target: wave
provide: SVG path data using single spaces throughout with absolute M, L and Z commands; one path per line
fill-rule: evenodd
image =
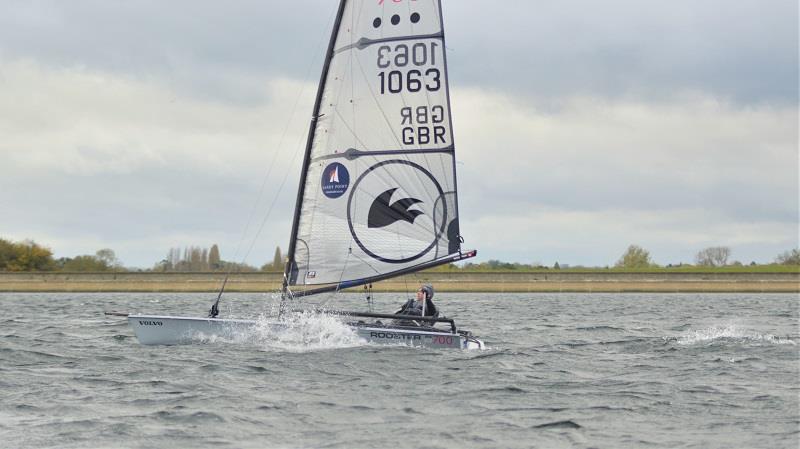
M 576 327 L 575 330 L 580 331 L 625 331 L 625 329 L 617 327 L 605 325 L 596 325 L 594 326 L 590 326 Z
M 562 429 L 579 429 L 583 427 L 571 420 L 564 420 L 562 421 L 552 422 L 536 425 L 534 425 L 530 428 L 537 429 L 559 428 Z
M 258 318 L 255 326 L 244 328 L 234 329 L 222 339 L 237 343 L 251 344 L 265 351 L 302 352 L 356 347 L 366 345 L 366 341 L 359 337 L 354 329 L 341 321 L 338 317 L 322 313 L 306 311 L 298 313 L 288 314 L 279 320 L 269 316 L 263 315 Z
M 719 341 L 729 341 L 749 343 L 759 343 L 783 345 L 796 345 L 795 341 L 788 337 L 780 337 L 770 334 L 764 334 L 742 328 L 732 324 L 722 327 L 712 327 L 705 329 L 689 331 L 675 340 L 677 344 L 682 345 L 710 344 Z

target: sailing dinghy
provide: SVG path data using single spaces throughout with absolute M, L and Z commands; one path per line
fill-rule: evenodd
M 334 292 L 473 257 L 477 251 L 462 251 L 457 198 L 455 157 L 441 5 L 439 0 L 340 0 L 318 88 L 300 178 L 282 290 L 282 305 L 309 295 Z M 463 349 L 482 348 L 484 344 L 467 331 L 458 329 L 453 319 L 405 315 L 334 311 L 362 338 L 371 342 Z M 141 344 L 180 344 L 226 335 L 258 325 L 254 320 L 217 319 L 219 296 L 207 318 L 142 315 L 127 316 Z M 285 326 L 280 318 L 268 324 L 277 333 Z

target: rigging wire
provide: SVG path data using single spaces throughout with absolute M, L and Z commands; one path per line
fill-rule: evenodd
M 266 174 L 263 179 L 260 189 L 249 216 L 234 254 L 233 260 L 238 260 L 238 255 L 259 205 L 262 201 L 267 183 L 272 172 L 278 155 L 281 151 L 285 137 L 297 111 L 297 107 L 306 89 L 311 71 L 321 52 L 321 48 L 325 40 L 326 33 L 323 32 L 306 72 L 286 123 L 273 156 Z M 281 193 L 289 174 L 289 170 L 286 170 L 283 179 L 274 195 L 270 206 L 240 263 L 230 266 L 221 285 L 218 295 L 209 313 L 209 317 L 214 318 L 219 315 L 219 303 L 228 280 L 234 270 L 239 271 L 246 261 L 263 229 Z M 296 147 L 290 165 L 293 166 L 302 145 L 302 138 Z M 335 7 L 326 21 L 330 24 L 331 18 L 335 13 Z
M 278 155 L 281 151 L 285 137 L 292 122 L 300 99 L 304 91 L 305 86 L 303 86 L 297 96 L 288 119 L 282 133 L 277 146 L 277 151 L 274 151 L 267 172 L 262 181 L 258 195 L 254 203 L 238 244 L 234 253 L 233 259 L 237 260 L 244 241 L 257 210 L 263 198 L 267 183 L 273 170 Z M 230 266 L 227 272 L 219 291 L 218 296 L 209 314 L 210 317 L 215 317 L 219 314 L 218 305 L 228 280 L 234 270 L 239 271 L 249 255 L 265 223 L 271 212 L 277 198 L 282 190 L 283 184 L 281 184 L 273 199 L 269 209 L 262 222 L 250 246 L 239 264 Z
M 350 36 L 349 49 L 347 55 L 346 71 L 349 69 L 350 89 L 350 97 L 349 102 L 352 121 L 352 127 L 342 115 L 339 109 L 339 100 L 345 92 L 344 88 L 339 89 L 335 102 L 331 105 L 334 113 L 334 117 L 338 117 L 341 123 L 346 127 L 354 141 L 352 146 L 357 147 L 359 143 L 363 149 L 367 147 L 358 136 L 356 122 L 356 116 L 355 80 L 353 74 L 353 61 L 354 57 L 353 44 L 354 34 L 349 32 Z M 349 260 L 352 253 L 352 235 L 349 244 L 350 248 L 344 261 L 339 276 L 338 284 L 340 285 L 347 270 Z M 360 18 L 363 8 L 363 3 L 358 12 L 352 11 L 350 15 L 350 30 L 355 29 L 356 15 Z M 339 293 L 338 286 L 333 294 L 328 296 L 322 303 L 321 307 L 326 307 L 330 300 Z M 314 212 L 312 212 L 312 224 L 314 217 Z M 339 85 L 343 86 L 344 83 L 340 81 Z M 334 58 L 336 55 L 334 48 Z M 329 81 L 325 80 L 326 84 Z

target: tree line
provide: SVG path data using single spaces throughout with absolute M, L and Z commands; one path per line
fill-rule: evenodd
M 92 254 L 54 259 L 51 249 L 30 240 L 15 242 L 0 238 L 0 272 L 50 271 L 85 272 L 129 271 L 116 256 L 115 252 L 108 248 L 101 249 Z M 169 249 L 164 259 L 156 263 L 152 268 L 138 271 L 169 272 L 257 272 L 283 272 L 286 259 L 282 253 L 280 247 L 276 247 L 272 261 L 264 264 L 259 268 L 243 263 L 226 261 L 221 258 L 218 245 L 214 244 L 208 248 L 198 246 L 176 247 Z M 694 264 L 671 264 L 663 267 L 653 262 L 649 251 L 637 245 L 630 245 L 612 267 L 619 269 L 634 269 L 689 267 L 693 266 L 711 268 L 731 266 L 744 266 L 740 261 L 730 261 L 732 252 L 730 248 L 725 246 L 716 246 L 702 249 L 695 255 Z M 431 269 L 435 271 L 527 271 L 588 267 L 571 267 L 557 262 L 552 266 L 544 266 L 538 263 L 527 264 L 490 260 L 482 263 L 450 264 Z M 777 255 L 774 260 L 775 265 L 800 266 L 800 248 L 795 248 Z M 757 265 L 754 261 L 747 265 Z
M 121 263 L 117 258 L 113 250 L 107 248 L 99 250 L 93 255 L 82 255 L 72 258 L 64 257 L 55 259 L 50 248 L 38 244 L 30 239 L 16 242 L 0 238 L 0 271 L 101 271 L 124 270 Z
M 276 248 L 272 263 L 263 264 L 260 269 L 245 263 L 240 263 L 222 260 L 220 256 L 220 251 L 217 244 L 213 244 L 210 248 L 195 246 L 189 246 L 182 249 L 180 247 L 170 248 L 165 259 L 155 264 L 152 271 L 171 272 L 189 272 L 220 271 L 229 272 L 284 271 L 284 260 L 281 254 L 280 246 Z
M 117 257 L 114 251 L 108 248 L 101 249 L 92 254 L 69 257 L 54 258 L 52 250 L 31 240 L 15 241 L 0 238 L 0 272 L 60 271 L 69 272 L 106 272 L 113 271 L 120 272 L 129 271 Z M 221 271 L 228 272 L 283 271 L 285 262 L 280 247 L 276 247 L 273 260 L 257 268 L 248 264 L 226 261 L 221 258 L 218 245 L 214 244 L 209 248 L 197 246 L 178 247 L 170 248 L 165 258 L 148 270 L 132 269 L 138 271 L 169 272 L 188 272 Z
M 739 261 L 730 261 L 732 252 L 730 248 L 726 246 L 715 246 L 705 248 L 696 253 L 694 260 L 694 266 L 700 267 L 713 268 L 731 266 L 743 266 L 744 264 Z M 617 268 L 634 269 L 654 268 L 661 267 L 652 261 L 649 251 L 637 245 L 630 245 L 614 266 Z M 796 266 L 800 265 L 800 249 L 796 248 L 777 255 L 773 262 L 778 265 L 785 265 Z M 692 266 L 688 264 L 681 263 L 677 265 L 668 264 L 666 268 L 686 266 Z M 753 266 L 758 265 L 753 260 L 749 265 Z
M 630 245 L 612 266 L 601 267 L 606 269 L 610 268 L 632 270 L 659 268 L 681 268 L 698 267 L 711 269 L 716 268 L 736 266 L 745 266 L 740 261 L 730 261 L 731 249 L 725 246 L 708 247 L 700 251 L 695 255 L 694 264 L 687 263 L 669 264 L 663 267 L 653 261 L 649 251 L 637 245 Z M 467 263 L 460 266 L 455 264 L 449 264 L 432 269 L 432 271 L 526 271 L 557 270 L 569 268 L 588 269 L 595 269 L 600 267 L 571 266 L 563 263 L 556 262 L 551 266 L 546 266 L 539 263 L 528 264 L 505 262 L 497 260 L 491 260 L 481 263 Z M 785 266 L 800 266 L 800 249 L 795 248 L 777 255 L 774 259 L 774 264 Z M 748 265 L 753 266 L 759 265 L 751 261 Z

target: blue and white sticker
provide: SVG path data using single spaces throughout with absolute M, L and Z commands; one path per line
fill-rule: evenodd
M 350 182 L 349 172 L 343 164 L 335 162 L 328 165 L 323 171 L 321 182 L 322 193 L 329 198 L 335 199 L 341 197 L 348 189 Z

